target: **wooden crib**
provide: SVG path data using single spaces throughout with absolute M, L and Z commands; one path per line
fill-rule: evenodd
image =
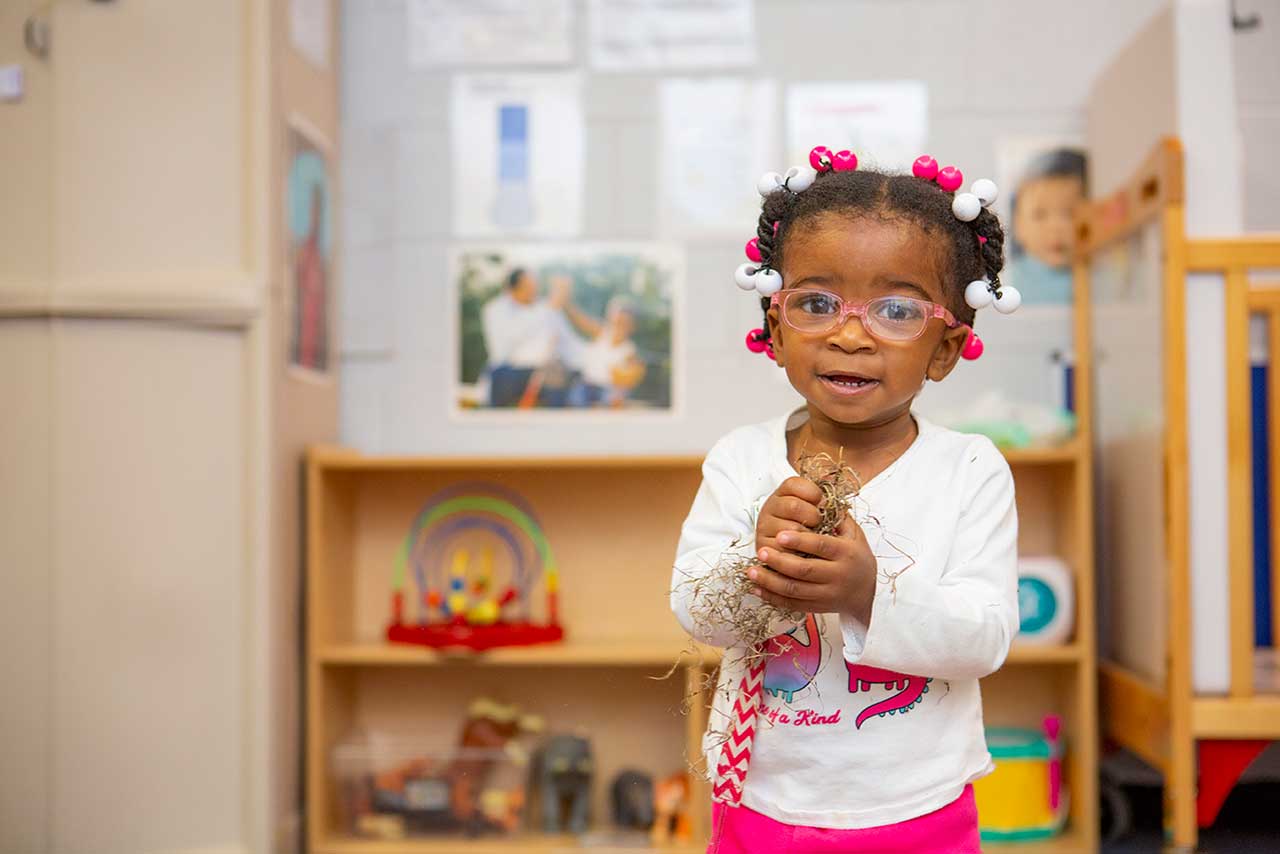
M 1076 286 L 1090 306 L 1095 377 L 1093 411 L 1097 474 L 1101 648 L 1100 699 L 1104 732 L 1164 775 L 1166 824 L 1177 847 L 1194 847 L 1199 826 L 1209 825 L 1240 774 L 1271 740 L 1280 739 L 1280 671 L 1275 648 L 1255 645 L 1255 615 L 1265 608 L 1280 617 L 1280 582 L 1273 563 L 1270 602 L 1255 602 L 1249 326 L 1251 313 L 1266 316 L 1271 367 L 1280 346 L 1280 281 L 1264 282 L 1264 270 L 1280 270 L 1280 236 L 1188 240 L 1184 227 L 1183 158 L 1177 140 L 1162 140 L 1123 188 L 1089 203 L 1077 220 Z M 1276 425 L 1280 425 L 1280 377 L 1269 371 L 1270 483 L 1280 483 Z M 1280 502 L 1272 502 L 1269 528 L 1273 555 L 1280 523 Z

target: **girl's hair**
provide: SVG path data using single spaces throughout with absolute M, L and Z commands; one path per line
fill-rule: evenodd
M 973 326 L 975 312 L 964 300 L 965 287 L 972 281 L 985 278 L 995 285 L 1003 265 L 1004 231 L 996 215 L 984 207 L 974 222 L 961 222 L 952 211 L 953 194 L 933 182 L 910 175 L 889 174 L 862 169 L 820 172 L 811 187 L 797 194 L 782 189 L 765 196 L 757 232 L 762 263 L 781 273 L 789 235 L 827 215 L 916 224 L 932 241 L 938 268 L 942 271 L 949 308 L 961 323 Z M 764 333 L 768 336 L 767 315 L 771 300 L 767 297 L 760 299 L 766 318 Z
M 523 276 L 528 272 L 526 268 L 522 267 L 516 267 L 508 274 L 505 285 L 505 290 L 511 290 L 515 288 Z
M 1088 189 L 1087 159 L 1085 153 L 1076 149 L 1058 148 L 1042 152 L 1031 160 L 1028 164 L 1010 198 L 1010 216 L 1015 217 L 1020 193 L 1023 186 L 1041 179 L 1066 177 L 1078 179 L 1081 183 L 1082 192 L 1087 195 Z M 1021 256 L 1025 251 L 1015 232 L 1010 235 L 1010 253 L 1015 257 Z

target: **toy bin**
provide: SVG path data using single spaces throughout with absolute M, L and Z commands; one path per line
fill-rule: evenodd
M 982 840 L 990 842 L 1011 842 L 1044 839 L 1058 834 L 1064 826 L 1068 811 L 1067 794 L 1063 788 L 1061 772 L 1062 753 L 1059 738 L 1059 721 L 1055 716 L 1045 719 L 1043 733 L 1029 729 L 987 728 L 986 739 L 995 767 L 994 771 L 974 784 Z
M 337 815 L 345 833 L 359 838 L 388 840 L 446 836 L 511 835 L 524 827 L 529 763 L 516 752 L 497 749 L 440 748 L 404 740 L 346 741 L 332 748 L 331 757 L 337 789 Z

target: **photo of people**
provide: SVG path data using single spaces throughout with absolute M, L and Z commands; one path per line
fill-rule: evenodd
M 1039 140 L 1017 140 L 1003 146 L 1001 161 L 1002 185 L 1011 188 L 1004 217 L 1007 231 L 1006 249 L 1007 269 L 1002 278 L 1019 289 L 1025 305 L 1066 305 L 1072 300 L 1071 253 L 1074 239 L 1073 222 L 1078 208 L 1088 197 L 1087 161 L 1084 151 L 1078 147 Z
M 669 411 L 673 404 L 673 297 L 680 271 L 676 252 L 633 247 L 577 245 L 559 248 L 543 246 L 459 250 L 455 259 L 458 306 L 458 366 L 455 402 L 457 410 L 529 410 Z

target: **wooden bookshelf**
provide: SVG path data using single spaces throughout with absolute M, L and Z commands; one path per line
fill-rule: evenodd
M 666 591 L 679 529 L 700 480 L 701 458 L 687 456 L 519 458 L 371 457 L 328 445 L 312 449 L 307 459 L 307 831 L 310 850 L 323 854 L 380 854 L 386 852 L 578 851 L 572 838 L 531 833 L 508 839 L 481 838 L 386 842 L 354 838 L 340 824 L 329 752 L 346 734 L 360 728 L 437 734 L 440 748 L 449 746 L 470 700 L 485 695 L 545 716 L 553 730 L 590 732 L 597 765 L 591 813 L 604 824 L 608 781 L 622 767 L 635 767 L 663 777 L 697 757 L 706 714 L 680 715 L 681 700 L 719 661 L 718 649 L 693 649 L 668 609 Z M 443 487 L 475 481 L 495 482 L 518 492 L 536 509 L 561 567 L 560 611 L 567 634 L 564 643 L 460 655 L 384 643 L 393 555 L 422 503 Z M 1023 553 L 1060 555 L 1076 571 L 1077 639 L 1060 646 L 1014 645 L 1004 670 L 984 682 L 984 700 L 989 724 L 1036 727 L 1046 713 L 1063 716 L 1072 817 L 1068 833 L 1020 852 L 1092 851 L 1096 849 L 1096 728 L 1092 599 L 1092 536 L 1088 444 L 1078 438 L 1064 445 L 1008 452 L 1017 483 Z M 695 846 L 664 851 L 699 851 L 709 829 L 709 792 L 699 787 Z

